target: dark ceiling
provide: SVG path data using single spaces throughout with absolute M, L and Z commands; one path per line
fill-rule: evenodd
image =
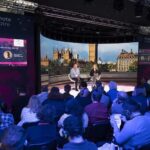
M 120 11 L 115 10 L 113 7 L 113 0 L 91 0 L 91 2 L 90 2 L 86 0 L 28 0 L 33 2 L 37 2 L 41 8 L 44 6 L 49 7 L 53 7 L 65 10 L 82 13 L 90 15 L 114 20 L 132 24 L 136 26 L 149 26 L 150 24 L 150 17 L 148 20 L 147 16 L 148 12 L 148 8 L 144 6 L 142 17 L 138 18 L 135 17 L 135 12 L 134 14 L 135 7 L 135 3 L 131 2 L 127 0 L 124 0 L 124 9 Z M 43 32 L 45 35 L 49 35 L 48 34 L 57 38 L 56 35 L 60 37 L 66 37 L 70 38 L 70 36 L 80 40 L 80 38 L 82 39 L 89 38 L 86 40 L 90 41 L 90 39 L 94 39 L 95 40 L 104 37 L 111 37 L 113 38 L 134 36 L 136 33 L 136 31 L 117 29 L 119 28 L 107 27 L 102 25 L 100 26 L 89 24 L 84 23 L 76 22 L 60 19 L 53 18 L 46 16 L 42 25 L 43 27 Z M 75 39 L 70 39 L 73 40 Z

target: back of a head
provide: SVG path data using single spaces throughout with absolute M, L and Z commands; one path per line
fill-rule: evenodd
M 1 101 L 0 102 L 0 110 L 5 113 L 9 112 L 7 110 L 7 106 L 5 102 Z
M 117 89 L 117 83 L 113 81 L 110 81 L 109 83 L 109 87 L 110 91 L 112 89 Z
M 80 87 L 83 88 L 87 88 L 87 83 L 84 81 L 83 80 L 80 84 Z
M 135 87 L 133 94 L 133 96 L 136 96 L 141 95 L 146 96 L 146 91 L 145 87 L 141 86 L 139 86 L 139 85 Z
M 129 111 L 130 113 L 139 112 L 140 112 L 140 106 L 136 101 L 131 98 L 127 98 L 129 99 L 123 104 L 123 108 L 125 111 Z
M 38 110 L 41 104 L 38 96 L 36 95 L 34 95 L 30 97 L 29 101 L 28 106 L 32 112 L 37 113 Z
M 100 100 L 102 95 L 103 94 L 98 91 L 99 90 L 94 90 L 92 93 L 91 97 L 92 99 L 92 101 L 96 101 L 100 102 Z
M 24 145 L 26 137 L 26 135 L 24 129 L 21 127 L 15 125 L 13 126 L 8 127 L 10 128 L 5 129 L 4 133 L 1 140 L 2 145 L 2 149 L 5 150 L 23 150 Z
M 118 100 L 124 102 L 128 99 L 128 97 L 127 93 L 123 91 L 119 91 L 117 97 Z
M 82 106 L 78 103 L 79 102 L 73 99 L 71 100 L 69 100 L 66 104 L 66 113 L 71 114 L 77 116 L 82 116 L 83 112 L 83 109 Z
M 43 92 L 48 92 L 48 86 L 43 86 L 41 90 Z
M 48 96 L 49 99 L 60 99 L 61 98 L 60 94 L 59 89 L 58 87 L 52 87 L 50 92 Z
M 64 129 L 68 135 L 68 136 L 73 138 L 74 137 L 81 136 L 83 133 L 83 128 L 82 119 L 78 117 L 72 115 L 68 117 L 64 120 Z
M 68 93 L 70 92 L 71 88 L 72 87 L 68 84 L 64 86 L 64 91 Z
M 49 104 L 44 104 L 46 105 L 42 105 L 39 109 L 38 114 L 37 112 L 37 116 L 41 122 L 49 123 L 53 123 L 55 119 L 56 115 L 56 112 L 55 107 L 54 107 Z

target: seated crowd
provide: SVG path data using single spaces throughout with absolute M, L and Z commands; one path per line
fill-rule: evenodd
M 71 85 L 65 85 L 63 94 L 60 92 L 58 87 L 52 87 L 49 93 L 47 87 L 43 88 L 41 93 L 34 95 L 29 98 L 26 96 L 25 91 L 21 90 L 18 98 L 13 103 L 11 111 L 8 111 L 4 102 L 0 100 L 0 150 L 33 150 L 37 147 L 38 148 L 42 145 L 48 146 L 48 150 L 96 150 L 105 143 L 113 143 L 125 150 L 139 150 L 150 143 L 150 100 L 147 85 L 137 85 L 132 93 L 127 93 L 123 91 L 118 91 L 116 82 L 112 81 L 109 82 L 109 91 L 105 92 L 104 88 L 101 82 L 97 81 L 95 87 L 90 91 L 88 90 L 86 82 L 81 82 L 79 94 L 75 97 L 70 94 L 71 89 Z

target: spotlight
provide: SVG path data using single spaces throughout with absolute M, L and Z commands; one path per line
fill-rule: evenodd
M 143 7 L 142 0 L 139 0 L 135 5 L 135 14 L 136 18 L 141 18 L 143 14 Z
M 113 3 L 113 8 L 119 11 L 123 10 L 124 8 L 124 0 L 114 0 Z

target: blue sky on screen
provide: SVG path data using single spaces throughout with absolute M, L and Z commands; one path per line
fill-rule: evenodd
M 108 61 L 112 62 L 116 62 L 117 58 L 117 57 L 120 53 L 122 50 L 122 49 L 128 52 L 132 51 L 131 50 L 131 48 L 134 53 L 138 53 L 139 46 L 138 42 L 132 42 L 130 43 L 125 43 L 109 44 L 99 44 L 98 47 L 98 58 L 101 58 L 102 62 L 108 62 Z
M 41 46 L 40 45 L 41 53 L 41 57 L 45 57 L 47 55 L 49 59 L 53 59 L 53 49 L 59 49 L 59 50 L 67 48 L 73 49 L 72 50 L 75 55 L 76 53 L 79 54 L 79 59 L 86 60 L 88 60 L 89 57 L 87 56 L 89 56 L 88 51 L 88 44 L 80 43 L 64 42 L 50 39 L 45 37 L 41 35 L 40 34 Z

